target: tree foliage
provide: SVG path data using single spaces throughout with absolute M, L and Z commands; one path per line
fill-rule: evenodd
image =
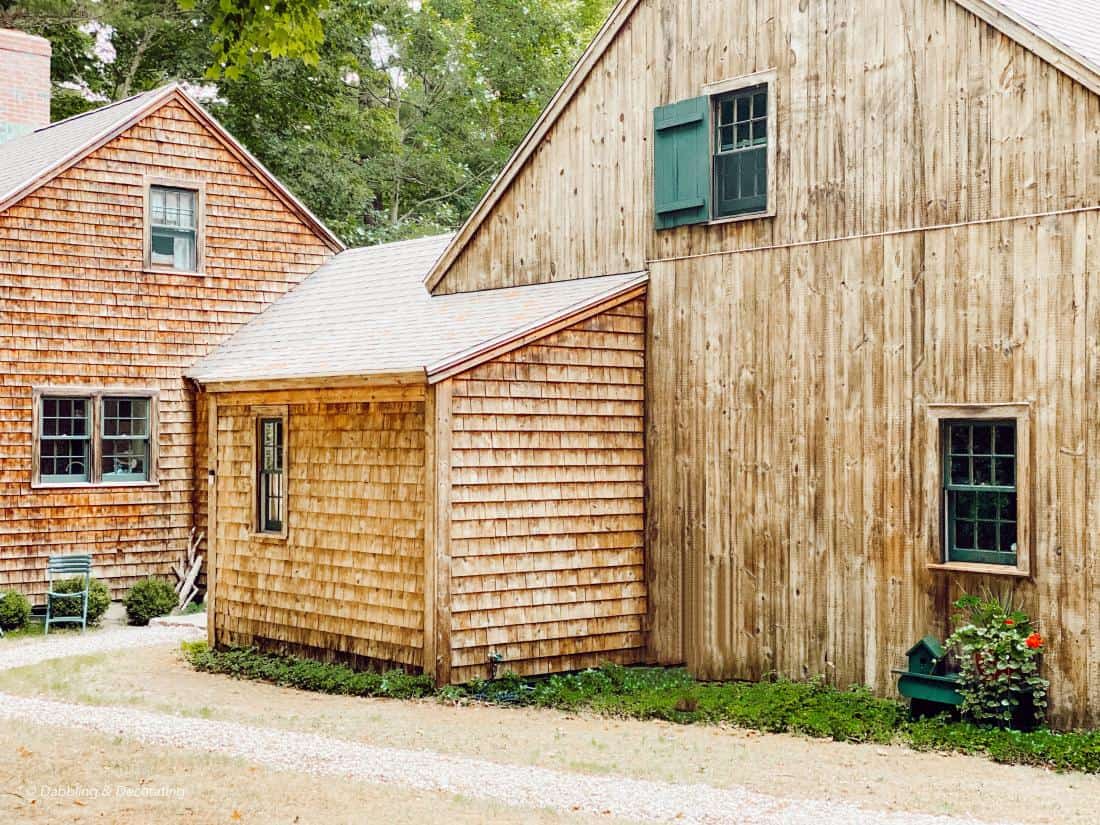
M 562 80 L 607 13 L 612 0 L 542 0 L 536 4 L 504 0 L 295 0 L 276 3 L 241 0 L 187 0 L 186 9 L 173 0 L 0 0 L 0 24 L 43 34 L 54 44 L 55 118 L 176 80 L 193 84 L 205 104 L 235 136 L 350 244 L 365 244 L 453 229 L 468 214 Z

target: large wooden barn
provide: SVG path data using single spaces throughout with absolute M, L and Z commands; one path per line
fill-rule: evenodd
M 16 588 L 38 599 L 44 591 L 49 554 L 93 553 L 95 573 L 120 597 L 132 582 L 150 575 L 166 575 L 185 550 L 192 525 L 205 522 L 205 431 L 192 387 L 183 378 L 184 369 L 319 266 L 343 245 L 196 102 L 175 85 L 156 90 L 50 125 L 50 42 L 17 31 L 0 31 L 0 588 Z
M 533 343 L 433 385 L 423 363 L 383 410 L 343 384 L 304 395 L 238 396 L 217 388 L 216 638 L 221 641 L 269 638 L 415 662 L 419 635 L 445 666 L 448 631 L 452 680 L 486 674 L 491 653 L 519 671 L 574 666 L 597 657 L 685 664 L 702 677 L 814 676 L 892 691 L 892 671 L 914 639 L 948 630 L 951 600 L 965 591 L 1009 590 L 1037 617 L 1050 646 L 1044 664 L 1059 725 L 1100 723 L 1100 495 L 1100 246 L 1100 14 L 1095 5 L 1056 0 L 840 0 L 826 4 L 762 0 L 624 0 L 472 216 L 427 271 L 424 284 L 438 307 L 544 284 L 547 318 L 558 310 L 553 287 L 647 271 L 645 343 L 645 543 L 639 544 L 638 334 L 637 302 L 554 334 L 591 354 L 574 362 L 563 345 Z M 269 415 L 279 420 L 288 405 L 285 529 L 302 543 L 285 547 L 249 537 L 257 519 L 248 481 Z M 558 419 L 514 417 L 533 398 L 556 412 L 584 399 L 607 411 L 549 436 Z M 375 552 L 361 534 L 377 525 L 399 534 L 410 555 Z M 535 374 L 563 376 L 561 359 L 583 367 L 583 380 L 532 385 Z M 400 336 L 383 315 L 352 348 Z M 590 466 L 582 447 L 607 458 L 607 474 L 579 474 L 573 459 Z M 318 340 L 348 312 L 336 303 L 316 325 Z M 367 498 L 352 506 L 348 482 Z

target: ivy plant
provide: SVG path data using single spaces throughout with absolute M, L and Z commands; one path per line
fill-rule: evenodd
M 1044 642 L 1028 615 L 1008 602 L 988 595 L 983 598 L 967 594 L 954 603 L 959 612 L 955 618 L 956 628 L 946 643 L 954 654 L 960 669 L 959 690 L 964 699 L 962 711 L 977 722 L 1008 727 L 1016 720 L 1029 699 L 1037 723 L 1046 716 L 1048 681 L 1039 676 Z

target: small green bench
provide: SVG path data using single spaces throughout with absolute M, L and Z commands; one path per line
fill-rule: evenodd
M 86 631 L 91 572 L 91 554 L 75 554 L 74 555 L 52 556 L 48 558 L 47 573 L 48 585 L 46 599 L 45 633 L 48 634 L 51 624 L 80 624 L 82 633 Z M 81 616 L 64 616 L 56 617 L 52 615 L 53 603 L 59 600 L 70 600 L 79 598 L 82 602 Z M 61 593 L 53 591 L 55 579 L 67 579 L 83 577 L 83 589 L 70 593 Z

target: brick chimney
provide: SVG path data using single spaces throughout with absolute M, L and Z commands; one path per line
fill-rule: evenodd
M 50 120 L 50 71 L 51 45 L 48 40 L 16 30 L 0 29 L 0 143 L 49 124 Z

